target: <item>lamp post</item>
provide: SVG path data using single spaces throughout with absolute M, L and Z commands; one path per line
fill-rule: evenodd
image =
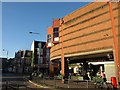
M 9 66 L 8 68 L 9 64 L 8 59 L 8 50 L 3 49 L 2 51 L 5 51 L 7 56 L 6 55 L 7 58 L 5 66 L 6 70 L 8 71 Z
M 3 49 L 3 51 L 6 51 L 7 59 L 8 61 L 8 50 Z
M 32 74 L 34 66 L 35 67 L 33 63 L 33 58 L 34 56 L 32 54 L 32 61 L 31 68 L 30 79 L 32 79 Z M 29 34 L 34 34 L 39 35 L 41 33 L 34 32 L 30 31 L 32 32 L 29 32 Z

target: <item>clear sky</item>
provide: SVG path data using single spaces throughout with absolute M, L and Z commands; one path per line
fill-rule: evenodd
M 7 55 L 7 51 L 10 53 L 8 53 L 9 58 L 13 58 L 15 54 L 18 50 L 26 50 L 26 49 L 30 50 L 31 48 L 32 41 L 35 40 L 46 41 L 46 38 L 47 28 L 52 25 L 52 19 L 55 18 L 61 18 L 68 14 L 69 14 L 77 9 L 78 9 L 83 6 L 84 6 L 89 3 L 87 2 L 15 2 L 3 2 L 2 5 L 2 48 L 6 50 L 6 51 L 2 51 L 2 54 L 0 54 L 0 57 L 6 57 Z M 40 33 L 39 35 L 32 34 L 29 34 L 30 31 Z

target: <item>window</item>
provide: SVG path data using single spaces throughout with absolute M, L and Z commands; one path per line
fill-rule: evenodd
M 41 49 L 39 51 L 41 56 L 42 54 L 43 56 L 43 49 Z
M 41 56 L 38 60 L 38 64 L 42 64 L 43 62 L 43 58 Z
M 38 43 L 38 47 L 41 48 L 42 47 L 41 43 Z
M 31 51 L 27 51 L 26 49 L 25 53 L 25 57 L 31 57 L 32 56 L 32 52 Z
M 40 64 L 44 63 L 43 62 L 43 57 L 40 57 Z
M 58 27 L 53 29 L 53 33 L 54 37 L 59 37 L 59 28 Z
M 51 34 L 47 35 L 47 42 L 50 43 L 51 41 Z

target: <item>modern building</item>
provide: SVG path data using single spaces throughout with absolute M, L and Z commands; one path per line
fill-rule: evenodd
M 33 56 L 32 56 L 33 58 L 32 63 L 33 71 L 41 72 L 41 73 L 45 74 L 49 74 L 49 57 L 50 59 L 49 54 L 49 50 L 50 49 L 46 48 L 46 42 L 40 41 L 35 41 L 35 39 L 32 43 L 31 49 L 33 52 Z
M 120 82 L 120 45 L 118 45 L 118 42 L 120 42 L 120 25 L 119 21 L 120 17 L 120 3 L 102 2 L 93 2 L 65 16 L 61 19 L 54 19 L 52 24 L 53 25 L 48 28 L 47 47 L 50 48 L 50 70 L 54 75 L 56 71 L 58 71 L 62 70 L 61 72 L 64 78 L 68 76 L 68 64 L 73 63 L 80 63 L 81 67 L 82 65 L 84 66 L 83 71 L 84 69 L 85 73 L 89 72 L 89 64 L 91 64 L 95 67 L 92 68 L 95 74 L 100 68 L 100 71 L 104 70 L 106 72 L 107 78 L 109 81 L 112 76 L 116 77 L 118 82 Z M 113 71 L 111 73 L 110 69 L 111 70 Z
M 32 55 L 32 51 L 30 50 L 19 50 L 19 51 L 15 53 L 14 66 L 13 70 L 15 71 L 13 72 L 22 73 L 30 73 L 31 69 Z

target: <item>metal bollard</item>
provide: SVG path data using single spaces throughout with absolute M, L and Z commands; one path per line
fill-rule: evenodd
M 19 85 L 17 85 L 17 90 L 19 90 Z
M 45 77 L 43 78 L 44 82 L 44 86 L 45 84 Z
M 56 81 L 54 76 L 54 86 L 56 89 Z
M 68 89 L 69 87 L 69 78 L 68 80 Z
M 6 90 L 8 89 L 8 81 L 6 81 Z
M 88 79 L 87 82 L 87 89 L 89 87 L 88 84 Z

